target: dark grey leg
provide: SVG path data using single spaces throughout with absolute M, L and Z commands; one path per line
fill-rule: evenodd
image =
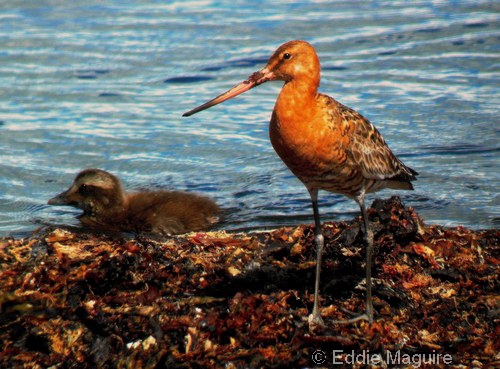
M 365 314 L 355 317 L 351 319 L 340 321 L 334 321 L 334 323 L 343 324 L 347 324 L 355 322 L 361 320 L 367 320 L 371 324 L 373 321 L 372 289 L 372 283 L 371 272 L 373 249 L 373 233 L 369 225 L 369 223 L 364 202 L 364 193 L 355 199 L 359 206 L 362 214 L 364 226 L 364 232 L 366 247 L 366 307 Z
M 373 321 L 373 314 L 372 291 L 372 278 L 371 274 L 373 253 L 373 232 L 370 227 L 365 205 L 364 200 L 364 196 L 360 196 L 357 200 L 360 207 L 363 219 L 364 225 L 364 231 L 366 246 L 366 314 L 370 325 Z
M 319 215 L 318 202 L 318 190 L 309 190 L 309 192 L 311 197 L 314 216 L 315 228 L 315 241 L 317 254 L 316 265 L 315 291 L 314 298 L 314 304 L 312 313 L 309 317 L 309 325 L 324 325 L 323 321 L 321 317 L 319 299 L 320 281 L 322 254 L 324 246 L 324 239 L 321 228 L 321 224 Z

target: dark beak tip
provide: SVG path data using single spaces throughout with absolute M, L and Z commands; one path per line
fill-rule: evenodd
M 209 102 L 201 105 L 191 110 L 184 113 L 183 113 L 182 117 L 189 117 L 199 112 L 207 109 L 214 105 L 209 103 L 211 102 Z

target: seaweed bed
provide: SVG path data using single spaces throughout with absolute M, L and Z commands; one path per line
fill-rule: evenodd
M 350 318 L 346 311 L 360 312 L 364 307 L 364 246 L 358 217 L 350 222 L 326 222 L 323 227 L 326 243 L 321 286 L 322 312 L 326 327 L 310 333 L 307 321 L 312 305 L 315 261 L 314 235 L 311 225 L 281 228 L 273 231 L 232 234 L 221 231 L 189 234 L 164 240 L 105 235 L 58 228 L 41 230 L 26 239 L 0 239 L 0 366 L 7 368 L 142 368 L 229 368 L 386 367 L 415 368 L 417 355 L 451 355 L 451 365 L 438 360 L 418 363 L 420 368 L 491 368 L 500 364 L 498 330 L 500 299 L 498 292 L 499 230 L 472 231 L 461 227 L 425 226 L 412 208 L 405 208 L 395 196 L 388 200 L 376 200 L 368 211 L 375 234 L 374 295 L 375 323 L 338 324 L 333 321 Z M 379 355 L 382 360 L 368 362 L 351 354 Z M 385 354 L 398 352 L 400 362 L 387 362 Z

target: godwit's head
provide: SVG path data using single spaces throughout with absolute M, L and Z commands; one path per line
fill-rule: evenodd
M 286 82 L 294 80 L 306 80 L 315 83 L 319 83 L 320 73 L 320 67 L 319 60 L 314 48 L 308 42 L 297 40 L 295 41 L 290 41 L 280 46 L 269 60 L 265 68 L 258 72 L 264 75 L 269 75 L 269 80 L 282 80 Z
M 252 74 L 249 78 L 222 94 L 202 105 L 183 114 L 183 116 L 189 116 L 232 98 L 257 86 L 268 81 L 281 80 L 287 82 L 296 81 L 302 83 L 307 83 L 312 89 L 316 90 L 319 85 L 320 75 L 320 65 L 319 60 L 314 48 L 308 42 L 300 40 L 294 40 L 281 45 L 273 54 L 264 68 Z

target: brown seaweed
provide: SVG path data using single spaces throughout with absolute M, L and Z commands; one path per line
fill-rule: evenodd
M 446 228 L 436 225 L 425 226 L 413 209 L 404 207 L 397 198 L 376 201 L 368 211 L 375 233 L 374 302 L 377 320 L 370 326 L 365 321 L 345 326 L 334 323 L 364 309 L 364 249 L 359 217 L 350 222 L 326 222 L 323 228 L 326 242 L 322 279 L 322 314 L 327 328 L 313 333 L 308 331 L 307 317 L 312 307 L 315 259 L 314 234 L 311 224 L 265 232 L 235 233 L 217 232 L 193 233 L 161 241 L 143 238 L 137 239 L 60 229 L 43 230 L 26 239 L 0 239 L 0 366 L 7 368 L 79 367 L 138 368 L 242 368 L 253 367 L 280 368 L 303 367 L 367 367 L 362 355 L 379 354 L 383 361 L 371 367 L 395 367 L 384 358 L 417 358 L 421 355 L 450 355 L 452 362 L 421 363 L 420 368 L 491 368 L 500 363 L 498 332 L 500 298 L 498 293 L 499 241 L 500 232 L 496 230 L 472 231 L 462 227 Z M 413 367 L 403 361 L 399 367 Z

